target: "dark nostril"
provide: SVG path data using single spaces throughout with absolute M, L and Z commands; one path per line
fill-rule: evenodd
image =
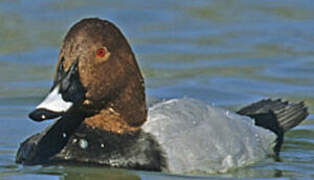
M 29 114 L 29 118 L 35 121 L 39 121 L 38 122 L 45 120 L 52 119 L 59 117 L 61 114 L 62 113 L 53 112 L 46 109 L 40 108 L 35 110 Z

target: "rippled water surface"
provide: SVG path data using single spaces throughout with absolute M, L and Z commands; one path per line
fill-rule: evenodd
M 0 179 L 153 179 L 188 179 L 217 178 L 248 178 L 246 179 L 285 177 L 290 178 L 314 178 L 314 26 L 314 1 L 270 0 L 243 0 L 235 1 L 231 0 L 165 1 L 145 1 L 139 0 L 127 1 L 107 0 L 72 1 L 34 0 L 1 0 L 0 5 L 0 173 Z M 211 175 L 204 177 L 187 177 L 175 176 L 159 173 L 88 167 L 25 167 L 14 164 L 14 156 L 20 142 L 30 135 L 46 127 L 48 123 L 35 123 L 28 119 L 27 115 L 40 101 L 50 88 L 55 64 L 62 39 L 70 25 L 82 18 L 95 16 L 111 20 L 120 27 L 131 43 L 146 80 L 147 92 L 150 100 L 171 98 L 188 96 L 231 109 L 238 109 L 245 105 L 263 98 L 278 97 L 293 101 L 305 100 L 311 114 L 304 123 L 286 134 L 286 140 L 281 153 L 282 162 L 275 162 L 269 159 L 246 168 L 232 171 L 226 174 Z

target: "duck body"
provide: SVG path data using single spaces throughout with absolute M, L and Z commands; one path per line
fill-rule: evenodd
M 249 165 L 258 161 L 269 155 L 279 156 L 280 148 L 283 141 L 283 133 L 302 122 L 307 115 L 307 110 L 302 103 L 295 104 L 276 100 L 263 100 L 248 106 L 235 113 L 216 107 L 207 105 L 196 100 L 187 98 L 170 100 L 153 105 L 147 110 L 145 95 L 144 81 L 131 48 L 122 33 L 110 22 L 94 18 L 82 20 L 73 26 L 65 37 L 59 56 L 53 86 L 48 95 L 29 116 L 33 121 L 42 121 L 56 118 L 54 123 L 41 132 L 30 137 L 22 143 L 17 153 L 16 162 L 27 165 L 44 164 L 72 164 L 95 165 L 133 169 L 157 171 L 162 171 L 177 174 L 181 174 L 197 172 L 209 173 L 216 172 L 224 172 L 230 169 Z
M 70 121 L 79 117 L 66 117 L 69 121 L 59 119 L 52 125 L 42 132 L 34 135 L 22 143 L 17 155 L 17 162 L 27 165 L 43 164 L 48 165 L 60 164 L 89 165 L 113 167 L 142 170 L 161 171 L 177 174 L 216 173 L 222 173 L 229 170 L 254 164 L 268 156 L 276 156 L 275 148 L 278 143 L 278 136 L 275 132 L 257 125 L 254 119 L 217 107 L 208 105 L 192 98 L 174 99 L 158 103 L 148 109 L 148 119 L 139 130 L 131 133 L 122 134 L 105 131 L 90 126 L 85 123 L 75 124 Z M 286 102 L 267 100 L 263 100 L 255 104 L 247 106 L 243 110 L 265 104 L 257 109 L 258 111 L 266 107 L 276 109 L 276 103 L 283 106 L 277 111 L 287 110 L 283 113 L 303 112 L 293 119 L 302 119 L 307 114 L 302 104 L 285 104 Z M 74 130 L 70 132 L 67 126 L 71 126 Z M 283 116 L 279 112 L 278 117 Z

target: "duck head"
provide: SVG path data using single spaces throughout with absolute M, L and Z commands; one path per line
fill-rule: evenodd
M 84 123 L 90 126 L 110 131 L 121 132 L 128 130 L 136 130 L 145 122 L 147 113 L 145 99 L 144 81 L 131 48 L 126 39 L 117 27 L 108 21 L 92 18 L 82 20 L 73 26 L 66 35 L 59 55 L 53 86 L 47 96 L 36 108 L 29 116 L 32 120 L 41 121 L 56 118 L 79 111 L 84 116 Z

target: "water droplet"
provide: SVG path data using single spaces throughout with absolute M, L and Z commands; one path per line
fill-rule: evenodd
M 110 107 L 109 110 L 110 112 L 114 113 L 115 112 L 113 108 Z
M 71 153 L 68 151 L 67 151 L 64 158 L 67 160 L 71 158 Z
M 77 139 L 75 137 L 72 142 L 73 144 L 77 142 Z
M 71 158 L 68 156 L 63 157 L 67 160 Z
M 62 134 L 63 138 L 66 138 L 68 136 L 66 135 L 68 134 L 64 133 Z
M 104 144 L 101 144 L 101 148 L 104 148 Z
M 79 144 L 82 149 L 86 149 L 88 146 L 88 142 L 84 139 L 80 139 L 80 140 Z

